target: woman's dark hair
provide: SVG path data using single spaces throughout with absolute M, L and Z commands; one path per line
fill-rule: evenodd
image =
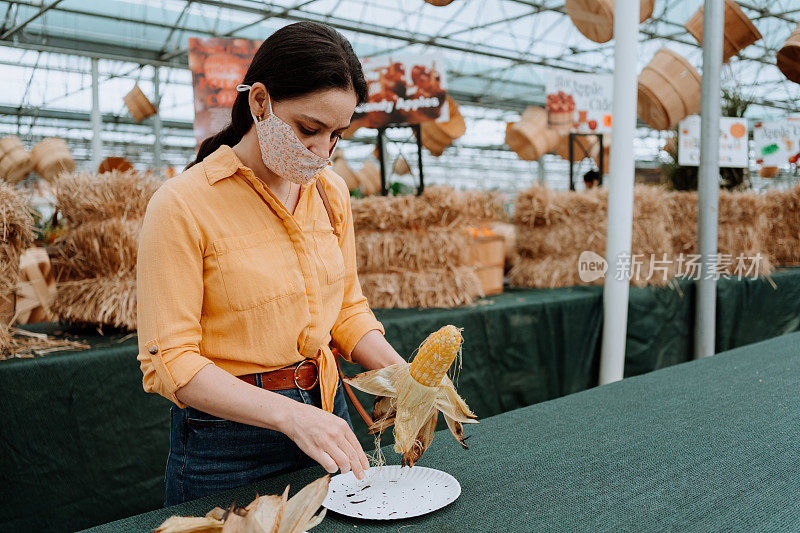
M 275 101 L 302 96 L 318 90 L 331 88 L 355 91 L 359 105 L 367 100 L 367 86 L 360 63 L 350 44 L 344 36 L 329 26 L 314 22 L 304 21 L 288 25 L 277 30 L 264 41 L 253 57 L 242 83 L 251 85 L 260 81 L 265 85 L 271 99 Z M 238 143 L 253 124 L 248 101 L 249 92 L 239 92 L 231 110 L 231 121 L 222 131 L 202 141 L 196 158 L 187 168 L 199 162 L 222 145 L 232 146 Z

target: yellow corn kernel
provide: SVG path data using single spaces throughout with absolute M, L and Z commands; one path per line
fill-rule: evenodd
M 460 350 L 462 342 L 461 330 L 452 325 L 447 325 L 429 335 L 420 347 L 410 366 L 410 374 L 420 384 L 430 387 L 438 387 L 443 377 L 451 365 Z

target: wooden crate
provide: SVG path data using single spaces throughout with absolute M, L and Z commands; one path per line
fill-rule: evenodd
M 481 282 L 482 291 L 485 296 L 495 295 L 502 293 L 503 287 L 505 256 L 504 237 L 497 235 L 474 236 L 470 250 L 470 265 L 476 267 L 476 273 Z

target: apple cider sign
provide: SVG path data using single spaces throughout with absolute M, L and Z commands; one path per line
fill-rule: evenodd
M 449 117 L 446 101 L 446 77 L 443 58 L 435 56 L 416 56 L 404 55 L 362 59 L 362 65 L 368 85 L 368 101 L 356 108 L 352 121 L 353 129 L 360 127 L 379 128 L 388 126 L 417 124 L 429 120 L 448 121 Z
M 189 38 L 189 64 L 192 75 L 195 113 L 194 128 L 195 137 L 198 145 L 205 139 L 223 129 L 230 120 L 231 109 L 237 94 L 235 87 L 242 82 L 252 58 L 262 41 L 241 39 L 205 38 Z

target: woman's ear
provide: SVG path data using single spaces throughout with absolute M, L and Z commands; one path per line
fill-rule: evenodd
M 252 114 L 259 118 L 259 119 L 267 114 L 269 110 L 268 95 L 265 85 L 260 82 L 256 82 L 252 86 L 249 92 L 249 96 L 248 101 Z

